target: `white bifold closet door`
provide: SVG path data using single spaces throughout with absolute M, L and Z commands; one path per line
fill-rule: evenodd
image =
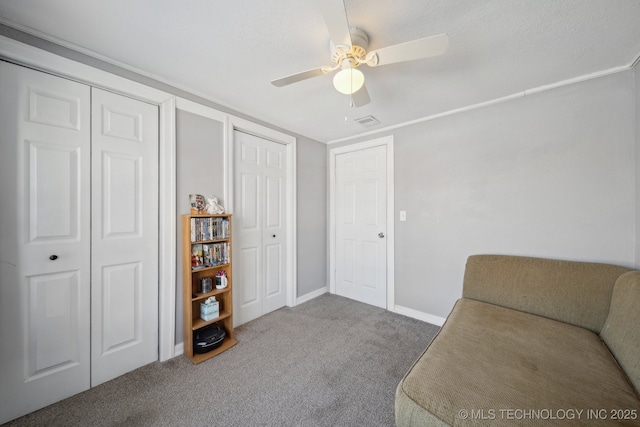
M 0 164 L 1 183 L 0 188 L 0 334 L 0 423 L 7 421 L 89 388 L 90 382 L 90 183 L 90 87 L 0 61 L 0 141 L 2 153 Z
M 156 360 L 158 354 L 158 106 L 94 88 L 92 92 L 92 170 L 91 307 L 91 381 L 94 386 Z
M 157 359 L 157 291 L 157 223 L 158 110 L 155 106 L 93 88 L 83 84 L 0 61 L 0 144 L 2 152 L 0 159 L 0 351 L 0 424 L 36 410 Z
M 286 199 L 285 194 L 287 175 L 286 170 L 287 160 L 287 151 L 284 145 L 253 135 L 234 130 L 234 239 L 233 246 L 234 268 L 234 324 L 240 325 L 286 305 L 286 282 L 287 236 Z

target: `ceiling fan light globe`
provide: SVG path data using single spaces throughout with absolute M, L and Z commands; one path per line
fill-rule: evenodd
M 364 74 L 360 71 L 356 69 L 352 68 L 347 68 L 340 71 L 334 76 L 333 83 L 335 88 L 341 93 L 346 95 L 350 95 L 356 92 L 363 86 L 364 82 Z

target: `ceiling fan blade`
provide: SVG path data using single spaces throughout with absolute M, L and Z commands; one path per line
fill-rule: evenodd
M 344 45 L 351 48 L 352 44 L 349 26 L 345 8 L 343 0 L 317 0 L 317 3 L 320 8 L 326 25 L 331 39 L 336 46 L 340 45 Z
M 438 35 L 390 46 L 372 51 L 368 54 L 367 58 L 372 58 L 367 61 L 367 65 L 374 66 L 385 65 L 400 62 L 408 61 L 441 55 L 446 52 L 448 44 L 448 37 L 445 33 Z
M 359 107 L 368 104 L 370 101 L 370 97 L 367 90 L 366 85 L 362 84 L 364 85 L 357 91 L 351 95 L 352 97 L 353 103 L 355 107 Z
M 278 79 L 272 81 L 271 83 L 276 87 L 280 87 L 301 81 L 307 79 L 318 76 L 324 75 L 325 73 L 321 67 L 316 69 L 309 70 L 291 75 Z

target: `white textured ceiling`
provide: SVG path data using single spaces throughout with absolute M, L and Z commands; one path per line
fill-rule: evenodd
M 632 64 L 640 54 L 640 0 L 345 0 L 349 24 L 365 30 L 370 36 L 369 50 L 442 33 L 449 35 L 449 49 L 444 56 L 375 68 L 363 67 L 372 103 L 359 108 L 348 107 L 348 98 L 333 89 L 330 74 L 279 88 L 270 85 L 271 80 L 298 72 L 330 64 L 329 35 L 315 0 L 0 0 L 0 22 L 142 71 L 156 78 L 261 120 L 319 141 L 326 142 L 504 97 L 526 90 Z M 372 114 L 381 122 L 376 128 L 364 128 L 352 120 Z

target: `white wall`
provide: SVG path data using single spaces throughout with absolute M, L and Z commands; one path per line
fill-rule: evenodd
M 182 214 L 190 214 L 189 194 L 201 194 L 208 198 L 216 195 L 224 207 L 226 202 L 223 198 L 224 190 L 224 173 L 223 164 L 224 142 L 223 123 L 189 112 L 177 109 L 176 114 L 176 215 L 177 219 L 176 234 L 176 327 L 175 331 L 176 343 L 183 342 L 182 253 Z
M 298 239 L 297 246 L 297 294 L 298 298 L 327 287 L 327 254 L 326 250 L 327 220 L 327 153 L 325 144 L 315 143 L 299 138 L 297 150 L 297 220 Z
M 496 253 L 615 263 L 630 266 L 636 262 L 635 226 L 636 215 L 635 135 L 633 73 L 629 71 L 547 91 L 494 105 L 382 133 L 371 139 L 393 132 L 395 140 L 395 209 L 407 211 L 407 222 L 395 222 L 395 305 L 445 318 L 461 293 L 465 260 L 471 254 Z
M 635 268 L 640 270 L 640 64 L 637 63 L 634 69 L 635 110 L 636 138 L 635 152 L 636 156 L 636 209 L 635 214 L 636 218 L 635 241 Z

